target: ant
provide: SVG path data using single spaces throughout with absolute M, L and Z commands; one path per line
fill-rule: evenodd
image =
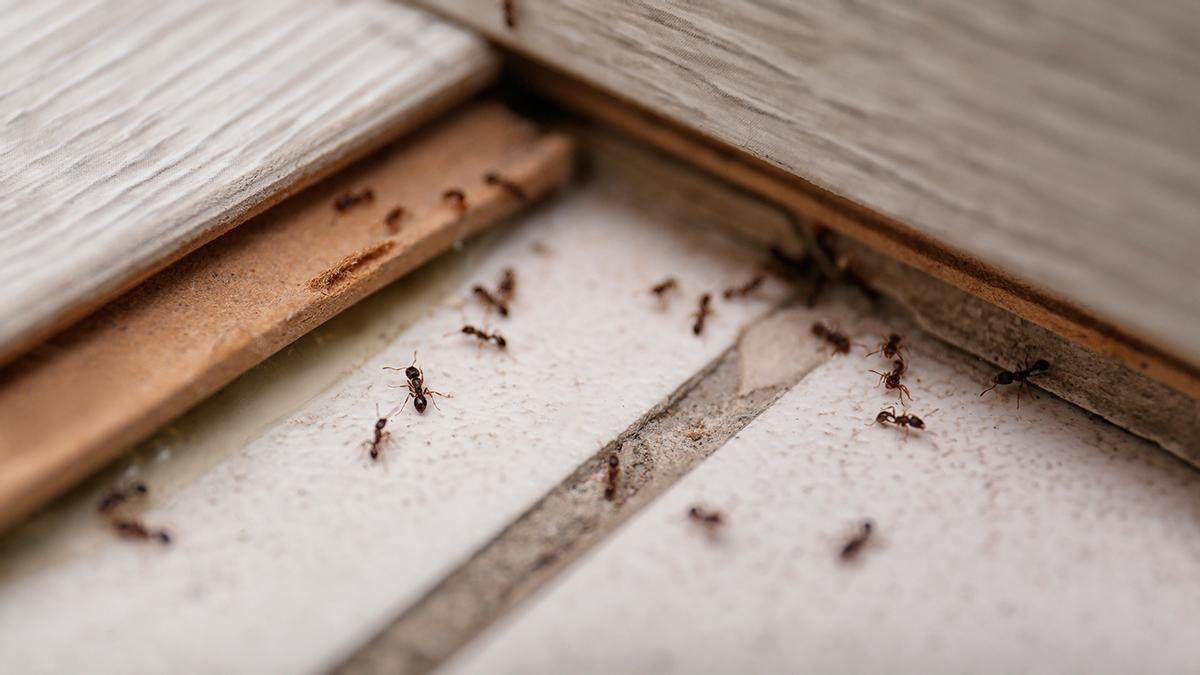
M 144 498 L 148 494 L 149 490 L 145 483 L 139 481 L 132 484 L 126 488 L 114 488 L 107 493 L 97 506 L 97 512 L 103 514 L 109 514 L 123 504 L 132 500 Z
M 390 437 L 390 433 L 384 430 L 391 416 L 395 414 L 399 409 L 395 409 L 384 416 L 379 416 L 379 412 L 378 405 L 376 405 L 376 411 L 378 418 L 374 426 L 374 436 L 373 440 L 363 442 L 370 447 L 369 455 L 374 462 L 379 458 L 381 444 Z
M 711 302 L 711 294 L 706 293 L 701 296 L 698 309 L 693 315 L 695 318 L 695 322 L 693 326 L 693 331 L 694 335 L 701 335 L 703 331 L 706 319 L 710 315 L 714 313 L 710 306 Z
M 609 457 L 607 461 L 607 481 L 604 494 L 606 499 L 610 501 L 614 500 L 616 495 L 617 485 L 620 472 L 620 462 L 617 454 L 613 453 Z
M 502 301 L 506 304 L 512 300 L 515 296 L 516 284 L 515 271 L 511 268 L 505 268 L 502 272 L 501 280 L 497 288 L 498 295 Z
M 457 210 L 459 217 L 463 216 L 469 208 L 469 203 L 464 192 L 461 189 L 453 188 L 445 191 L 442 196 L 443 199 Z
M 509 313 L 509 303 L 515 295 L 516 283 L 515 272 L 510 268 L 503 269 L 501 280 L 498 285 L 497 290 L 494 294 L 481 285 L 475 285 L 472 290 L 484 303 L 496 309 L 502 317 L 507 317 Z
M 726 522 L 724 515 L 718 511 L 711 511 L 697 505 L 693 505 L 688 512 L 688 517 L 694 522 L 704 527 L 710 536 L 714 536 L 718 528 L 722 527 Z
M 358 192 L 347 192 L 337 197 L 334 202 L 334 209 L 339 212 L 344 212 L 357 205 L 374 201 L 374 194 L 372 189 L 368 188 L 364 188 Z
M 462 334 L 475 336 L 480 340 L 484 342 L 494 342 L 497 347 L 502 350 L 506 349 L 507 343 L 505 338 L 497 332 L 493 332 L 489 333 L 485 331 L 468 324 L 463 326 L 460 331 Z
M 451 399 L 451 395 L 432 390 L 425 386 L 423 373 L 416 365 L 417 356 L 415 351 L 412 364 L 404 369 L 407 380 L 406 385 L 400 385 L 407 388 L 409 392 L 399 408 L 403 408 L 411 397 L 414 402 L 414 407 L 419 414 L 423 414 L 427 408 L 428 400 L 434 396 L 441 396 Z M 384 369 L 399 371 L 399 368 L 385 366 Z M 435 407 L 438 407 L 435 399 L 434 401 Z
M 868 371 L 880 376 L 879 384 L 884 384 L 887 390 L 896 389 L 902 403 L 903 399 L 906 394 L 911 402 L 912 399 L 909 389 L 901 381 L 901 376 L 906 372 L 906 363 L 901 359 L 897 359 L 892 370 L 886 373 L 873 370 Z
M 1039 359 L 1030 366 L 1028 354 L 1025 358 L 1025 368 L 1017 371 L 1001 371 L 994 376 L 992 385 L 980 393 L 981 397 L 999 385 L 1008 385 L 1014 382 L 1019 383 L 1017 393 L 1017 407 L 1019 408 L 1022 389 L 1028 386 L 1029 379 L 1034 375 L 1046 372 L 1051 367 L 1047 360 Z
M 502 6 L 505 24 L 510 30 L 516 28 L 516 21 L 515 0 L 502 0 Z
M 842 561 L 847 562 L 854 560 L 861 552 L 867 543 L 873 531 L 874 527 L 871 520 L 864 520 L 861 524 L 857 533 L 844 544 L 840 552 L 839 556 Z
M 723 297 L 727 300 L 737 297 L 744 297 L 750 294 L 762 285 L 765 280 L 765 274 L 759 274 L 741 286 L 728 288 L 723 292 Z
M 528 203 L 527 193 L 516 183 L 501 176 L 499 173 L 493 171 L 485 174 L 484 180 L 487 185 L 501 187 L 510 194 L 518 201 L 522 203 Z
M 397 206 L 389 211 L 385 216 L 385 224 L 388 230 L 395 233 L 399 228 L 399 223 L 407 214 L 407 210 L 401 206 Z
M 889 359 L 898 358 L 901 362 L 905 360 L 901 352 L 900 342 L 902 338 L 899 334 L 893 333 L 888 336 L 887 340 L 881 343 L 878 349 L 868 353 L 864 356 L 871 356 L 878 353 L 882 353 L 884 357 Z
M 891 423 L 904 429 L 906 439 L 907 437 L 909 428 L 920 430 L 925 430 L 925 424 L 922 419 L 914 414 L 904 413 L 900 415 L 895 415 L 895 410 L 893 406 L 879 412 L 875 419 L 875 424 Z M 936 409 L 929 414 L 937 413 Z
M 502 317 L 508 317 L 509 311 L 506 303 L 498 297 L 494 295 L 481 285 L 477 285 L 472 289 L 474 294 L 480 298 L 483 302 L 491 307 L 495 308 Z
M 670 277 L 651 287 L 650 292 L 657 297 L 661 307 L 666 308 L 667 297 L 670 292 L 678 289 L 678 282 L 674 277 Z
M 848 337 L 841 331 L 829 327 L 822 323 L 818 322 L 813 324 L 811 330 L 814 335 L 823 339 L 833 348 L 833 353 L 838 354 L 848 354 L 852 343 Z
M 161 543 L 168 546 L 171 542 L 171 536 L 165 529 L 151 530 L 146 527 L 140 520 L 135 519 L 121 518 L 113 521 L 112 525 L 117 534 L 123 538 L 145 540 L 156 539 Z

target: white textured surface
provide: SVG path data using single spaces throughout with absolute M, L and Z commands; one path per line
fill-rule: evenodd
M 1200 665 L 1196 623 L 1200 604 L 1200 475 L 1156 448 L 1047 396 L 1016 411 L 1012 397 L 980 400 L 977 395 L 988 374 L 938 346 L 927 345 L 911 354 L 915 413 L 941 409 L 925 419 L 931 431 L 904 439 L 895 429 L 864 426 L 888 400 L 864 369 L 877 363 L 857 355 L 824 364 L 681 482 L 443 670 L 450 673 L 996 672 L 1195 672 Z M 726 511 L 730 522 L 719 541 L 710 542 L 684 514 L 697 501 Z M 879 532 L 854 565 L 841 565 L 836 553 L 855 524 L 869 516 Z
M 33 2 L 2 0 L 0 7 L 0 312 L 0 348 L 54 324 L 63 314 L 108 296 L 126 281 L 222 226 L 267 197 L 330 164 L 373 135 L 417 120 L 439 97 L 480 84 L 492 70 L 493 58 L 480 39 L 424 12 L 384 0 L 251 2 L 157 2 L 106 0 Z
M 520 286 L 510 319 L 491 322 L 508 336 L 511 355 L 501 355 L 448 332 L 483 318 L 477 303 L 438 307 L 361 368 L 191 483 L 162 497 L 146 521 L 169 525 L 178 541 L 169 549 L 118 542 L 96 524 L 50 535 L 49 539 L 77 538 L 69 551 L 42 564 L 37 545 L 10 554 L 0 586 L 0 673 L 292 672 L 322 670 L 354 648 L 597 450 L 732 343 L 739 328 L 768 309 L 764 299 L 718 304 L 704 337 L 692 336 L 689 315 L 699 293 L 746 279 L 759 261 L 707 226 L 715 209 L 704 194 L 679 195 L 657 180 L 637 188 L 642 197 L 630 196 L 628 184 L 602 178 L 599 183 L 566 196 L 512 231 L 457 294 L 466 294 L 474 281 L 493 284 L 506 264 L 516 267 Z M 401 399 L 398 374 L 381 371 L 382 364 L 407 365 L 416 348 L 431 387 L 455 395 L 419 418 L 409 407 L 388 426 L 394 438 L 383 465 L 371 465 L 359 444 L 371 434 L 376 403 L 385 408 Z M 665 275 L 676 275 L 685 291 L 664 314 L 646 290 Z M 166 462 L 152 484 L 171 485 L 172 462 Z

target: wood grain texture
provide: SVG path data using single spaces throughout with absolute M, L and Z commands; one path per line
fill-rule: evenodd
M 1195 364 L 1200 361 L 1200 270 L 1194 263 L 1200 252 L 1200 131 L 1200 40 L 1200 5 L 1182 0 L 1134 6 L 1119 0 L 967 3 L 933 0 L 917 3 L 760 0 L 741 2 L 659 0 L 612 3 L 534 0 L 517 2 L 516 28 L 505 28 L 499 3 L 491 0 L 422 0 L 419 4 L 435 8 L 505 44 L 912 227 L 913 229 L 1093 311 Z
M 732 150 L 675 123 L 529 61 L 518 59 L 509 64 L 521 81 L 573 111 L 611 125 L 744 188 L 810 221 L 822 223 L 875 250 L 996 306 L 1000 312 L 1014 315 L 1103 358 L 1194 399 L 1200 401 L 1200 368 L 1161 349 L 1081 307 L 1027 283 L 966 253 L 950 249 L 936 240 L 862 206 L 821 189 L 745 153 Z M 799 246 L 794 226 L 758 220 L 739 228 L 739 233 L 762 245 Z M 1119 397 L 1109 403 L 1120 406 Z
M 537 198 L 566 180 L 570 166 L 570 145 L 562 135 L 546 134 L 494 103 L 465 111 L 333 177 L 193 253 L 94 314 L 0 371 L 0 531 L 118 456 L 125 449 L 312 328 L 469 235 L 524 205 L 503 189 L 484 184 L 483 173 L 494 169 L 520 185 L 529 198 Z M 339 193 L 364 187 L 374 189 L 375 201 L 338 214 L 331 206 Z M 462 188 L 470 207 L 462 216 L 440 198 L 448 187 Z M 383 216 L 397 204 L 409 211 L 391 234 Z M 331 283 L 314 290 L 309 282 L 332 268 L 341 271 Z
M 493 75 L 495 59 L 479 39 L 422 11 L 379 0 L 257 3 L 187 1 L 164 3 L 112 0 L 32 3 L 7 0 L 0 2 L 0 224 L 0 363 L 192 249 L 256 213 L 284 193 L 297 190 L 474 91 Z

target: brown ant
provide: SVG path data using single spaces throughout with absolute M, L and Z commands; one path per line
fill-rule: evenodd
M 337 197 L 334 202 L 334 209 L 339 212 L 344 212 L 362 203 L 372 202 L 374 198 L 373 190 L 369 188 L 365 188 L 357 192 L 347 192 Z
M 407 214 L 407 210 L 401 206 L 397 206 L 390 210 L 385 216 L 385 224 L 388 230 L 395 233 L 399 228 L 399 223 Z
M 442 196 L 443 200 L 447 202 L 457 210 L 459 217 L 463 216 L 469 208 L 469 203 L 464 192 L 461 189 L 453 188 L 445 191 Z
M 502 7 L 505 24 L 510 30 L 516 28 L 516 19 L 515 0 L 502 0 Z
M 901 376 L 906 372 L 906 367 L 905 362 L 901 359 L 897 359 L 892 370 L 888 372 L 881 372 L 873 370 L 868 371 L 880 376 L 879 384 L 884 384 L 886 389 L 893 389 L 897 390 L 901 403 L 903 399 L 906 394 L 911 402 L 912 399 L 909 389 L 901 381 Z
M 506 349 L 507 343 L 505 338 L 497 332 L 493 331 L 491 333 L 468 324 L 462 327 L 460 331 L 462 334 L 474 336 L 484 342 L 493 342 L 498 348 L 502 350 Z
M 432 390 L 425 386 L 423 372 L 415 365 L 417 357 L 415 351 L 412 364 L 404 369 L 407 380 L 406 385 L 399 385 L 406 387 L 409 392 L 399 408 L 403 408 L 411 397 L 414 402 L 414 407 L 419 414 L 423 414 L 427 408 L 428 401 L 436 396 L 451 398 L 451 395 Z M 384 370 L 401 370 L 398 368 L 385 366 Z M 435 399 L 434 401 L 435 407 L 438 407 Z
M 995 375 L 991 386 L 980 393 L 981 397 L 999 385 L 1007 385 L 1018 382 L 1017 396 L 1017 407 L 1019 408 L 1022 389 L 1026 388 L 1031 377 L 1049 370 L 1050 364 L 1045 359 L 1039 359 L 1030 366 L 1028 354 L 1025 358 L 1025 368 L 1015 371 L 1001 371 Z
M 145 483 L 138 481 L 124 488 L 114 488 L 109 491 L 99 503 L 97 507 L 97 512 L 103 514 L 108 514 L 112 512 L 122 505 L 136 499 L 142 499 L 147 495 L 149 490 Z
M 693 330 L 694 335 L 701 335 L 703 331 L 706 319 L 710 315 L 714 313 L 710 306 L 711 302 L 711 294 L 706 293 L 701 296 L 698 309 L 693 315 L 695 319 Z
M 143 540 L 157 539 L 161 543 L 168 546 L 171 542 L 171 536 L 165 529 L 149 530 L 140 520 L 128 518 L 121 518 L 113 521 L 112 525 L 117 534 L 123 538 Z
M 615 499 L 620 471 L 620 461 L 616 453 L 612 453 L 607 460 L 607 481 L 604 494 L 606 499 L 610 501 Z
M 498 173 L 493 171 L 485 174 L 484 180 L 487 185 L 499 187 L 505 190 L 517 200 L 522 203 L 527 203 L 528 199 L 527 195 L 523 189 L 519 185 L 512 181 L 505 178 Z
M 509 304 L 515 295 L 516 283 L 515 273 L 510 267 L 503 270 L 502 277 L 494 294 L 481 285 L 475 285 L 472 290 L 474 294 L 490 307 L 495 308 L 502 317 L 507 317 L 509 313 Z
M 714 536 L 718 528 L 722 527 L 726 522 L 724 515 L 718 511 L 711 511 L 697 505 L 693 505 L 688 512 L 688 517 L 694 522 L 704 527 L 710 536 Z
M 723 294 L 724 299 L 728 300 L 737 297 L 744 297 L 752 293 L 764 283 L 765 279 L 765 274 L 759 274 L 741 286 L 727 288 Z
M 891 423 L 904 429 L 906 439 L 910 428 L 920 430 L 925 430 L 925 424 L 923 420 L 914 414 L 904 413 L 900 415 L 895 415 L 895 410 L 893 406 L 879 412 L 876 417 L 874 423 L 878 424 Z M 933 414 L 938 411 L 935 410 L 928 414 Z
M 497 288 L 497 293 L 501 300 L 506 304 L 515 297 L 516 283 L 515 271 L 511 268 L 505 268 L 502 272 L 502 276 Z
M 478 297 L 486 304 L 496 309 L 501 316 L 507 317 L 509 313 L 508 305 L 498 297 L 494 295 L 481 285 L 475 285 L 472 290 L 474 294 Z
M 833 353 L 838 354 L 848 354 L 852 343 L 848 337 L 841 331 L 829 327 L 822 323 L 818 322 L 813 324 L 811 330 L 814 335 L 826 341 L 833 349 Z
M 658 298 L 660 307 L 665 308 L 667 303 L 667 297 L 670 292 L 678 289 L 678 282 L 674 277 L 670 277 L 651 287 L 650 292 Z
M 888 336 L 886 341 L 882 342 L 879 347 L 875 350 L 866 354 L 867 357 L 880 353 L 886 358 L 891 359 L 896 358 L 903 362 L 904 358 L 901 351 L 900 343 L 903 337 L 895 333 L 893 333 Z
M 380 454 L 380 445 L 390 437 L 390 433 L 384 430 L 391 416 L 395 414 L 399 409 L 395 409 L 384 416 L 379 416 L 379 412 L 378 405 L 376 405 L 377 420 L 374 426 L 374 439 L 363 443 L 370 448 L 369 452 L 370 458 L 374 461 L 378 459 Z
M 871 520 L 864 520 L 859 527 L 859 531 L 845 543 L 841 549 L 839 556 L 842 561 L 849 562 L 855 559 L 861 552 L 867 543 L 872 534 L 874 528 Z

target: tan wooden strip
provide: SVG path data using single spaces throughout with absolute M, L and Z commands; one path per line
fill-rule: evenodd
M 294 197 L 166 269 L 100 311 L 0 371 L 0 530 L 5 528 L 106 463 L 140 439 L 282 347 L 360 299 L 524 204 L 507 190 L 485 183 L 484 173 L 495 170 L 518 184 L 531 200 L 564 182 L 570 172 L 570 142 L 559 134 L 545 133 L 497 104 L 486 103 L 460 113 Z M 373 190 L 374 200 L 339 213 L 332 207 L 338 195 L 365 188 Z M 443 199 L 444 190 L 458 188 L 466 194 L 468 208 L 463 213 Z M 407 210 L 394 233 L 385 221 L 387 212 L 398 205 Z M 332 269 L 341 270 L 335 279 L 314 289 L 309 282 Z
M 1067 301 L 918 232 L 901 223 L 770 166 L 756 158 L 731 149 L 644 110 L 528 61 L 514 61 L 514 69 L 525 82 L 575 112 L 603 121 L 815 221 L 819 221 L 868 246 L 983 299 L 1091 351 L 1115 359 L 1132 370 L 1195 399 L 1200 397 L 1200 368 Z M 763 243 L 782 243 L 777 232 Z
M 194 249 L 272 205 L 286 191 L 297 191 L 464 99 L 494 78 L 496 58 L 481 39 L 421 10 L 388 1 L 286 0 L 268 3 L 205 2 L 132 3 L 119 0 L 52 0 L 36 3 L 0 0 L 0 318 L 0 365 Z

